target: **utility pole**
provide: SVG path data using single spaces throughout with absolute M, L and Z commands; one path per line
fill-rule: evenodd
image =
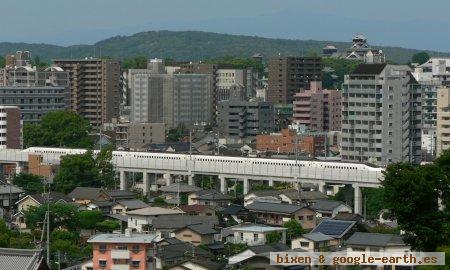
M 50 265 L 50 212 L 49 208 L 50 200 L 50 186 L 49 184 L 47 191 L 47 228 L 47 241 L 46 245 L 47 251 L 47 265 L 51 266 Z

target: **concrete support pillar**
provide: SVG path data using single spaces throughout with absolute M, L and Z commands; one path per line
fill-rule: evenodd
M 269 186 L 272 187 L 274 186 L 274 182 L 273 179 L 270 179 L 268 182 Z
M 126 190 L 127 188 L 127 181 L 126 172 L 123 170 L 121 170 L 119 171 L 120 177 L 119 176 L 120 182 L 120 190 Z
M 164 180 L 165 178 L 166 186 L 170 186 L 172 183 L 172 179 L 171 174 L 164 174 L 163 176 Z
M 17 161 L 15 168 L 15 173 L 18 174 L 22 173 L 23 172 L 23 168 L 22 164 L 21 164 L 18 162 Z
M 354 191 L 354 213 L 357 214 L 362 214 L 362 194 L 361 189 L 359 186 L 355 185 L 353 185 Z
M 189 185 L 193 186 L 194 184 L 194 175 L 188 175 L 188 185 Z
M 149 175 L 150 179 L 150 190 L 152 191 L 156 191 L 154 192 L 158 191 L 157 176 L 157 174 L 153 173 L 152 173 Z
M 321 180 L 318 184 L 319 191 L 324 194 L 327 195 L 327 187 L 326 182 L 322 181 Z
M 219 176 L 220 186 L 220 192 L 224 194 L 226 194 L 227 190 L 227 185 L 226 178 L 223 176 Z
M 244 178 L 243 181 L 243 193 L 244 195 L 248 194 L 249 190 L 249 180 L 248 178 Z
M 145 171 L 143 173 L 143 195 L 147 195 L 149 191 L 150 185 L 149 180 L 148 173 L 149 172 Z

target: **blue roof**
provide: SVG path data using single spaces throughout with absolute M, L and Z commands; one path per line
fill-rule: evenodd
M 312 230 L 311 233 L 314 233 L 319 232 L 326 235 L 336 238 L 340 238 L 350 230 L 356 223 L 355 221 L 351 221 L 333 220 L 328 219 L 323 221 Z

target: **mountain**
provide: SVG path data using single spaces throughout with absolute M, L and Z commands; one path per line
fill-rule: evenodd
M 328 44 L 334 44 L 340 51 L 350 47 L 351 43 L 341 42 L 306 40 L 275 39 L 254 36 L 234 35 L 195 31 L 147 31 L 128 36 L 118 36 L 103 40 L 91 45 L 75 45 L 66 47 L 46 44 L 13 43 L 5 42 L 0 43 L 0 55 L 5 55 L 20 50 L 30 50 L 34 56 L 39 56 L 42 61 L 49 61 L 55 58 L 70 58 L 96 56 L 106 56 L 119 59 L 127 58 L 139 55 L 144 55 L 150 58 L 170 58 L 178 60 L 203 60 L 227 55 L 241 57 L 248 57 L 257 52 L 261 53 L 266 57 L 277 55 L 305 55 L 310 52 L 321 53 L 321 49 Z M 407 63 L 418 50 L 398 47 L 386 47 L 374 46 L 374 48 L 383 50 L 390 61 L 397 63 Z M 450 57 L 450 53 L 441 53 L 429 50 L 430 55 L 436 55 Z

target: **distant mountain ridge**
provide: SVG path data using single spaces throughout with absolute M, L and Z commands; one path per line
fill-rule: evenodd
M 49 61 L 55 58 L 71 58 L 97 56 L 106 56 L 119 59 L 127 58 L 139 55 L 144 55 L 150 58 L 171 58 L 177 60 L 201 60 L 225 56 L 249 57 L 256 52 L 261 53 L 266 59 L 277 54 L 295 56 L 308 54 L 310 52 L 316 52 L 320 54 L 324 46 L 332 44 L 342 51 L 351 46 L 350 42 L 317 41 L 313 40 L 295 40 L 267 38 L 252 36 L 235 35 L 196 31 L 154 31 L 142 32 L 128 36 L 117 36 L 100 41 L 92 45 L 75 45 L 66 47 L 47 44 L 36 44 L 0 42 L 0 55 L 5 55 L 20 50 L 30 50 L 33 56 L 39 56 L 42 61 Z M 396 63 L 406 63 L 410 61 L 413 54 L 421 50 L 384 46 L 374 46 L 374 48 L 383 50 L 386 55 L 386 59 Z M 450 53 L 443 53 L 432 51 L 427 52 L 433 56 L 450 57 Z

